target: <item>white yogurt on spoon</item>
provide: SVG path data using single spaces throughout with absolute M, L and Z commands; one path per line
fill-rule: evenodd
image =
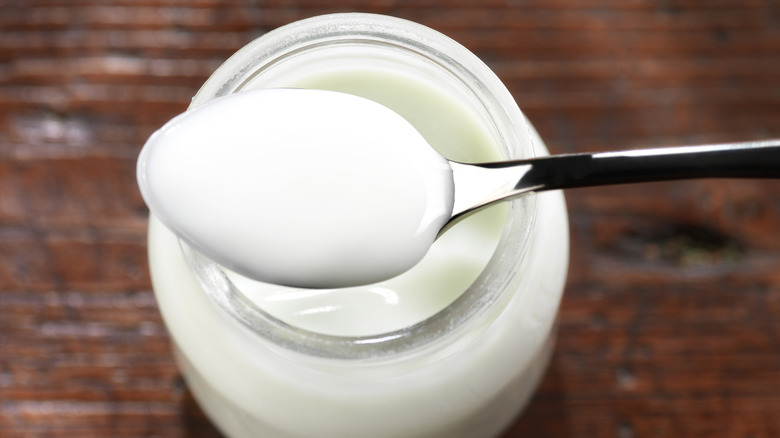
M 403 117 L 381 105 L 352 95 L 318 90 L 275 89 L 247 91 L 223 97 L 176 117 L 149 138 L 137 163 L 139 187 L 148 206 L 169 228 L 195 248 L 231 270 L 256 280 L 298 287 L 319 288 L 345 287 L 383 280 L 405 272 L 421 260 L 452 212 L 453 184 L 450 166 Z

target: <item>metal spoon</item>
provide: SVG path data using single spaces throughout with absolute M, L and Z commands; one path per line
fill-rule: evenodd
M 139 157 L 138 179 L 142 194 L 153 213 L 182 239 L 223 266 L 257 280 L 300 287 L 319 288 L 346 287 L 375 282 L 396 276 L 419 263 L 435 239 L 460 220 L 482 207 L 529 192 L 588 186 L 706 177 L 780 177 L 780 140 L 717 145 L 554 156 L 525 160 L 475 164 L 452 162 L 439 155 L 406 119 L 373 101 L 346 94 L 314 90 L 275 89 L 246 91 L 222 97 L 173 119 L 150 138 Z

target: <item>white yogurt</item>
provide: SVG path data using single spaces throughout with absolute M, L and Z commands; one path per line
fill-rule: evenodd
M 421 322 L 441 311 L 460 296 L 478 277 L 493 255 L 499 240 L 507 212 L 507 205 L 499 205 L 468 218 L 438 238 L 420 263 L 402 274 L 381 282 L 354 287 L 323 290 L 304 290 L 256 281 L 231 271 L 224 270 L 242 295 L 263 310 L 286 323 L 318 333 L 341 336 L 367 336 L 399 330 Z M 436 81 L 385 66 L 375 53 L 364 53 L 355 47 L 320 59 L 316 62 L 310 58 L 304 71 L 279 70 L 259 86 L 290 87 L 336 91 L 364 97 L 379 102 L 412 123 L 414 127 L 439 154 L 462 161 L 482 162 L 502 159 L 491 132 L 475 111 Z M 365 59 L 358 65 L 344 61 L 345 56 L 357 56 Z
M 180 115 L 156 132 L 145 145 L 138 162 L 138 178 L 143 196 L 153 213 L 192 246 L 234 271 L 253 279 L 284 285 L 313 288 L 332 288 L 367 284 L 391 278 L 411 268 L 423 258 L 453 209 L 453 177 L 448 162 L 431 148 L 421 134 L 397 113 L 368 99 L 337 92 L 285 88 L 247 91 L 226 96 Z
M 224 434 L 233 438 L 267 437 L 484 438 L 498 436 L 525 405 L 545 370 L 554 343 L 553 328 L 567 270 L 568 241 L 565 205 L 561 193 L 548 192 L 489 209 L 465 220 L 437 240 L 420 263 L 400 276 L 364 287 L 328 290 L 306 290 L 261 283 L 221 269 L 209 271 L 232 280 L 237 290 L 235 307 L 243 314 L 263 311 L 268 320 L 281 320 L 270 333 L 226 310 L 217 293 L 197 281 L 175 234 L 153 217 L 150 223 L 149 249 L 152 280 L 162 315 L 172 335 L 182 373 L 199 404 Z M 193 101 L 194 109 L 221 95 L 254 88 L 300 87 L 329 89 L 370 98 L 404 116 L 440 154 L 455 161 L 486 161 L 546 154 L 543 143 L 530 127 L 499 80 L 473 55 L 453 41 L 425 27 L 394 18 L 361 14 L 345 14 L 309 19 L 269 33 L 237 53 L 210 78 Z M 353 343 L 352 355 L 316 355 L 308 350 L 317 334 L 328 352 L 345 341 Z M 276 334 L 295 336 L 306 331 L 293 345 L 277 342 Z

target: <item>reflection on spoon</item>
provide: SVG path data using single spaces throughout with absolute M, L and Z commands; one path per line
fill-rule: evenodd
M 516 161 L 476 164 L 450 162 L 435 152 L 405 119 L 382 105 L 360 97 L 328 91 L 292 89 L 251 90 L 223 97 L 176 117 L 149 138 L 138 160 L 138 180 L 141 192 L 152 212 L 182 239 L 217 262 L 234 271 L 259 281 L 306 288 L 329 288 L 355 286 L 380 281 L 403 273 L 421 260 L 435 239 L 459 220 L 480 208 L 527 192 L 600 185 L 707 177 L 780 177 L 780 141 L 555 156 Z

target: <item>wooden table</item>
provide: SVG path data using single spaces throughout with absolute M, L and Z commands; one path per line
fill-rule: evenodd
M 236 49 L 272 28 L 310 15 L 340 11 L 376 12 L 412 19 L 449 34 L 483 58 L 505 82 L 554 153 L 746 140 L 780 137 L 780 5 L 774 0 L 595 0 L 255 1 L 181 0 L 0 0 L 0 437 L 116 437 L 123 436 L 212 437 L 219 436 L 193 402 L 172 360 L 169 340 L 157 310 L 146 265 L 146 209 L 135 186 L 134 169 L 138 149 L 153 130 L 183 109 L 205 78 Z M 570 274 L 560 317 L 559 343 L 551 366 L 535 399 L 505 437 L 780 437 L 780 181 L 704 180 L 569 191 L 572 255 Z

